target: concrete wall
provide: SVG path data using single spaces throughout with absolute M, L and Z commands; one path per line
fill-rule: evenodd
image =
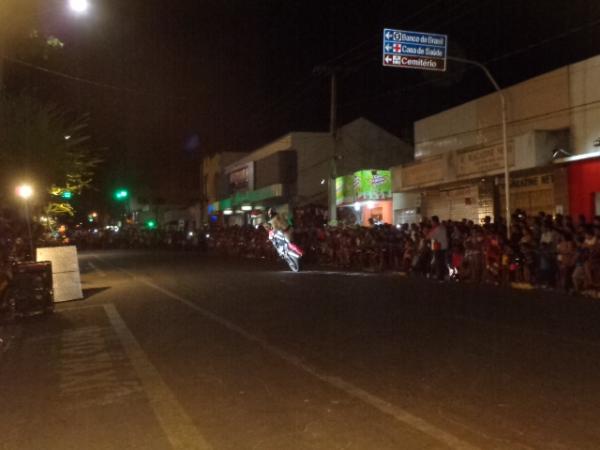
M 504 91 L 508 101 L 508 132 L 509 138 L 536 130 L 549 130 L 570 129 L 569 151 L 574 155 L 588 153 L 600 150 L 600 146 L 594 144 L 600 137 L 600 55 L 595 57 L 555 70 L 505 89 Z M 415 157 L 420 158 L 435 154 L 462 148 L 479 147 L 499 142 L 501 138 L 501 120 L 499 96 L 495 93 L 486 96 L 415 122 Z
M 255 162 L 255 189 L 257 189 L 279 183 L 288 185 L 296 181 L 297 161 L 296 152 L 291 150 L 282 151 L 266 157 Z
M 246 153 L 244 157 L 239 159 L 232 164 L 229 164 L 226 168 L 226 172 L 234 171 L 237 166 L 241 166 L 250 162 L 260 160 L 280 151 L 289 150 L 292 146 L 292 135 L 288 134 L 250 153 Z
M 600 146 L 594 146 L 594 141 L 600 138 L 600 55 L 576 64 L 569 66 L 569 91 L 571 99 L 571 110 L 572 132 L 571 149 L 573 154 L 583 154 L 600 150 Z
M 459 149 L 481 147 L 501 142 L 501 115 L 500 98 L 496 92 L 486 96 L 415 122 L 414 126 L 415 136 L 415 157 L 420 158 Z M 569 68 L 565 67 L 531 79 L 504 90 L 507 99 L 508 111 L 508 132 L 509 142 L 514 136 L 537 130 L 556 130 L 570 127 L 569 101 Z
M 330 177 L 331 171 L 331 161 L 333 154 L 333 141 L 331 136 L 327 133 L 293 133 L 293 147 L 297 152 L 297 194 L 296 203 L 300 206 L 313 203 L 327 204 L 327 182 Z M 326 181 L 322 184 L 322 180 Z
M 327 133 L 293 133 L 293 148 L 297 150 L 298 158 L 298 204 L 315 203 L 327 203 L 327 185 L 331 175 L 333 154 L 337 154 L 336 163 L 337 176 L 347 175 L 363 169 L 377 169 L 388 170 L 392 166 L 408 162 L 413 159 L 414 151 L 412 146 L 362 117 L 339 128 L 335 145 L 331 136 Z
M 238 152 L 224 152 L 210 157 L 204 158 L 202 166 L 202 191 L 204 194 L 205 200 L 209 203 L 215 202 L 225 194 L 223 191 L 226 186 L 222 181 L 225 167 L 246 156 L 248 153 Z
M 339 129 L 336 150 L 341 157 L 338 164 L 338 175 L 345 175 L 366 169 L 372 169 L 389 170 L 390 167 L 412 161 L 414 154 L 414 147 L 363 118 L 359 118 Z

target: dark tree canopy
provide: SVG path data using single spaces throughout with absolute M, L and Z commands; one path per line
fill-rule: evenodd
M 65 189 L 77 195 L 90 186 L 94 172 L 102 160 L 98 150 L 92 148 L 90 136 L 86 134 L 88 123 L 88 116 L 72 117 L 57 106 L 45 104 L 32 97 L 24 95 L 13 96 L 5 95 L 0 98 L 0 180 L 2 180 L 2 196 L 11 195 L 15 185 L 25 180 L 34 184 L 38 192 L 43 192 L 58 197 Z

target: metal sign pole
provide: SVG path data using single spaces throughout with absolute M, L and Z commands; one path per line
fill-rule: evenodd
M 35 262 L 34 245 L 31 227 L 29 205 L 27 199 L 25 199 L 24 203 L 25 209 L 26 221 L 28 234 L 30 253 L 30 259 Z
M 508 154 L 507 121 L 507 99 L 499 85 L 486 66 L 476 61 L 455 57 L 448 56 L 447 59 L 454 61 L 479 67 L 483 71 L 494 87 L 499 95 L 501 102 L 502 139 L 504 172 L 504 179 L 505 187 L 504 191 L 505 197 L 505 210 L 507 230 L 507 238 L 510 238 L 511 220 L 510 195 L 510 180 Z

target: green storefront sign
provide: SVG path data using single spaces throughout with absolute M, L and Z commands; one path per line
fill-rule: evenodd
M 392 193 L 391 172 L 388 170 L 362 170 L 350 175 L 336 178 L 336 204 L 348 204 L 363 201 L 387 200 L 392 198 Z

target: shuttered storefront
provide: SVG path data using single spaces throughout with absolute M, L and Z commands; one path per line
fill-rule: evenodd
M 524 211 L 529 215 L 536 215 L 540 212 L 544 212 L 548 214 L 553 214 L 556 208 L 554 178 L 552 174 L 542 174 L 536 175 L 513 177 L 510 184 L 511 185 L 510 194 L 511 204 L 510 206 L 513 213 L 517 208 Z M 504 196 L 501 196 L 500 201 L 501 207 L 501 211 L 504 212 L 505 206 Z
M 425 193 L 423 200 L 422 213 L 424 217 L 429 217 L 436 215 L 442 220 L 448 220 L 459 221 L 463 219 L 472 220 L 479 223 L 479 199 L 478 186 L 470 186 L 447 190 L 430 190 Z

